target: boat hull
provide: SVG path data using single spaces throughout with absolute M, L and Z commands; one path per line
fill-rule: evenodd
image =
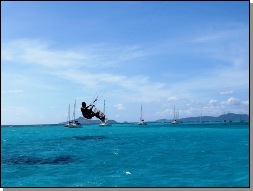
M 106 123 L 102 123 L 98 125 L 102 127 L 107 126 L 111 126 L 111 124 Z

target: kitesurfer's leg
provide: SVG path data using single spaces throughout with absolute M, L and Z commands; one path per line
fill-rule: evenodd
M 105 113 L 103 113 L 99 110 L 95 108 L 94 112 L 96 117 L 101 120 L 101 121 L 105 123 L 106 118 L 104 114 Z
M 104 114 L 101 112 L 99 114 L 99 118 L 104 124 L 106 119 L 106 118 Z

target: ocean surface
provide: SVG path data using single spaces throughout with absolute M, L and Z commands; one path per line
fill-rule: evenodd
M 100 127 L 96 125 L 83 125 L 83 128 L 68 128 L 60 125 L 52 126 L 39 126 L 1 127 L 1 187 L 249 187 L 249 124 L 232 123 L 225 125 L 221 123 L 185 123 L 181 124 L 159 123 L 150 123 L 145 126 L 133 124 L 114 124 L 109 127 Z

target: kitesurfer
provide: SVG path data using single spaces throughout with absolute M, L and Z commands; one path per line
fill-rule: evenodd
M 94 106 L 95 105 L 88 105 L 87 107 L 85 102 L 82 102 L 82 104 L 81 111 L 84 118 L 91 119 L 93 117 L 95 117 L 99 119 L 103 122 L 105 122 L 106 117 L 105 116 L 101 111 L 95 108 L 94 111 L 92 110 Z

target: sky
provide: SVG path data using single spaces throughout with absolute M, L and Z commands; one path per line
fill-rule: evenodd
M 174 107 L 179 114 L 179 118 L 198 116 L 218 116 L 228 112 L 242 114 L 249 114 L 249 2 L 189 1 L 191 2 L 162 1 L 158 2 L 138 1 L 102 2 L 71 1 L 47 2 L 1 2 L 1 117 L 2 125 L 43 124 L 63 122 L 67 120 L 69 103 L 73 113 L 75 99 L 76 101 L 76 117 L 82 116 L 80 109 L 82 101 L 89 103 L 98 96 L 97 108 L 103 111 L 103 104 L 105 99 L 105 113 L 108 118 L 120 122 L 136 122 L 140 120 L 141 110 L 141 104 L 143 109 L 143 117 L 145 121 L 152 121 L 160 119 L 174 119 Z

